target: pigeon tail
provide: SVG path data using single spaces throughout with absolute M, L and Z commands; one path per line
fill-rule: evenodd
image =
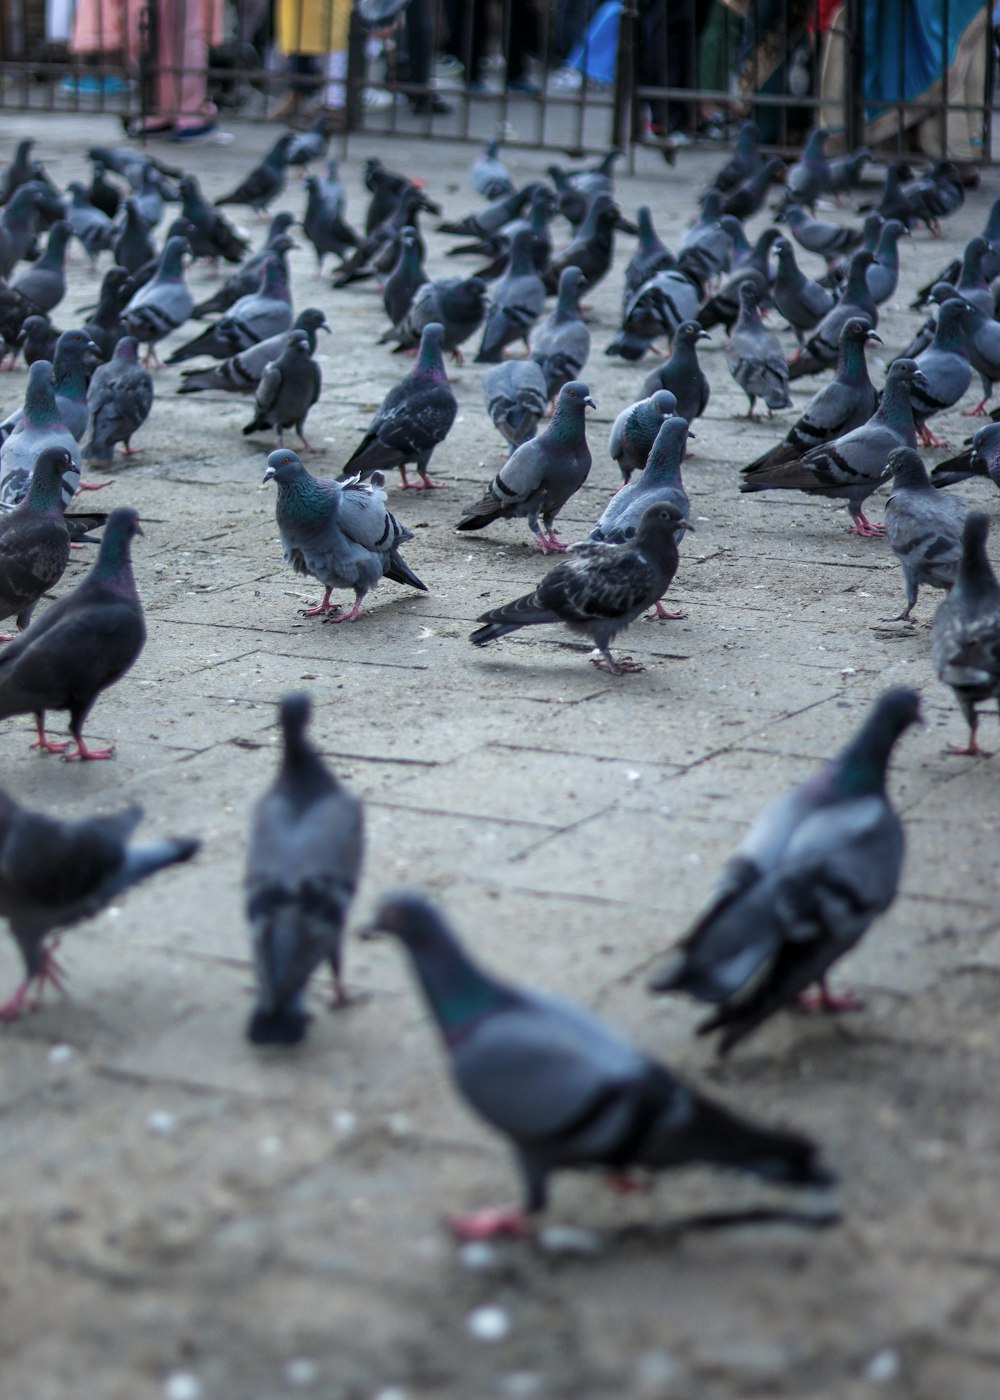
M 421 591 L 428 592 L 427 587 L 409 567 L 396 548 L 390 550 L 388 564 L 385 570 L 385 577 L 399 583 L 406 584 Z

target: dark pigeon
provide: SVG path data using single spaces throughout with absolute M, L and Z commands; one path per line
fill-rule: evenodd
M 531 233 L 523 229 L 515 237 L 511 247 L 511 257 L 508 272 L 493 286 L 481 344 L 476 357 L 476 363 L 500 363 L 505 346 L 522 339 L 527 346 L 530 331 L 544 309 L 545 285 L 535 270 L 531 250 Z
M 590 332 L 580 314 L 578 302 L 584 286 L 584 275 L 576 266 L 565 267 L 560 277 L 557 302 L 553 310 L 534 327 L 529 338 L 529 355 L 543 370 L 548 398 L 553 401 L 563 385 L 580 377 L 588 359 L 590 347 Z
M 255 804 L 251 820 L 244 885 L 258 985 L 258 1000 L 247 1027 L 247 1038 L 254 1044 L 294 1045 L 303 1039 L 310 1018 L 302 1003 L 309 980 L 323 962 L 331 966 L 337 1005 L 348 1001 L 341 982 L 341 945 L 345 920 L 359 880 L 363 853 L 363 809 L 360 801 L 336 779 L 306 735 L 312 705 L 304 693 L 287 694 L 279 705 L 284 748 L 279 769 L 272 785 Z
M 277 429 L 279 446 L 283 446 L 284 430 L 294 427 L 306 449 L 311 449 L 304 435 L 304 424 L 309 411 L 319 398 L 322 383 L 320 367 L 311 357 L 307 332 L 292 330 L 280 356 L 267 365 L 257 387 L 255 397 L 256 410 L 254 418 L 243 429 L 244 436 L 273 428 Z
M 635 226 L 626 221 L 610 195 L 598 194 L 593 200 L 585 218 L 571 242 L 551 262 L 545 277 L 545 289 L 551 294 L 556 293 L 563 268 L 574 266 L 579 268 L 584 277 L 586 290 L 595 287 L 609 271 L 613 260 L 613 238 L 615 229 L 635 234 Z
M 714 187 L 723 193 L 727 193 L 753 174 L 763 163 L 763 158 L 757 149 L 757 135 L 755 123 L 752 119 L 746 119 L 740 124 L 732 154 L 719 171 L 712 182 Z
M 972 375 L 963 323 L 965 306 L 958 298 L 944 302 L 940 308 L 935 334 L 930 346 L 914 358 L 925 380 L 924 384 L 915 386 L 912 397 L 919 442 L 926 447 L 946 446 L 927 425 L 927 419 L 934 414 L 952 408 L 968 390 Z
M 670 391 L 658 389 L 648 397 L 639 400 L 621 411 L 612 426 L 609 441 L 609 454 L 620 468 L 623 486 L 630 481 L 632 474 L 643 470 L 664 419 L 677 413 L 677 399 Z
M 25 364 L 29 367 L 38 360 L 53 360 L 58 339 L 61 333 L 52 324 L 47 315 L 40 314 L 27 317 L 22 326 L 17 345 L 25 360 Z
M 766 328 L 761 318 L 756 292 L 752 283 L 744 282 L 740 288 L 740 314 L 731 334 L 726 356 L 730 373 L 748 397 L 750 406 L 746 417 L 753 420 L 756 399 L 762 396 L 770 413 L 793 406 L 788 390 L 788 367 L 779 341 L 775 333 Z
M 393 353 L 417 348 L 425 327 L 434 321 L 442 325 L 442 351 L 450 353 L 455 363 L 465 363 L 460 346 L 479 329 L 486 317 L 489 296 L 486 284 L 480 277 L 450 278 L 424 282 L 417 290 L 407 311 L 397 326 L 382 336 L 381 341 L 393 339 L 397 342 Z
M 13 160 L 0 177 L 0 205 L 7 205 L 11 200 L 18 189 L 31 178 L 33 166 L 32 151 L 37 142 L 32 138 L 24 138 L 18 142 Z
M 107 179 L 105 167 L 101 161 L 94 161 L 92 167 L 92 179 L 87 191 L 88 197 L 91 204 L 111 219 L 115 219 L 122 204 L 122 197 L 117 186 Z
M 295 220 L 291 213 L 283 210 L 272 218 L 264 244 L 239 267 L 213 295 L 194 307 L 192 315 L 199 319 L 222 315 L 228 311 L 242 298 L 256 292 L 259 288 L 262 270 L 272 252 L 283 258 L 288 252 L 297 247 L 289 232 Z
M 91 203 L 85 186 L 79 181 L 71 181 L 67 188 L 71 198 L 66 217 L 73 234 L 85 248 L 92 269 L 100 252 L 112 249 L 116 241 L 118 229 L 110 218 Z
M 366 214 L 365 228 L 366 234 L 370 234 L 374 228 L 394 211 L 407 191 L 415 191 L 420 197 L 420 207 L 435 215 L 440 215 L 441 207 L 428 197 L 410 177 L 387 169 L 378 157 L 367 159 L 364 166 L 364 184 L 372 195 Z
M 330 334 L 330 329 L 323 312 L 315 308 L 307 308 L 296 317 L 292 330 L 280 333 L 254 345 L 236 355 L 209 368 L 182 371 L 182 381 L 177 392 L 182 394 L 211 390 L 229 393 L 254 394 L 267 367 L 281 355 L 293 330 L 304 331 L 307 337 L 310 355 L 315 355 L 317 347 L 317 335 L 320 328 Z
M 324 256 L 332 253 L 343 263 L 350 254 L 362 245 L 362 238 L 346 221 L 346 194 L 337 172 L 337 162 L 332 159 L 328 163 L 328 175 L 322 178 L 311 174 L 303 181 L 307 192 L 306 208 L 302 221 L 302 230 L 315 252 L 317 261 L 317 274 L 321 273 Z
M 62 475 L 72 465 L 68 453 L 63 447 L 49 447 L 39 454 L 25 497 L 15 509 L 0 513 L 0 622 L 14 616 L 19 630 L 23 631 L 28 625 L 37 602 L 44 593 L 55 587 L 62 576 L 69 560 L 70 536 L 63 514 L 61 494 Z
M 1000 423 L 993 421 L 978 429 L 962 453 L 935 466 L 930 478 L 936 488 L 951 486 L 976 477 L 990 479 L 1000 490 Z
M 626 266 L 623 289 L 623 312 L 636 291 L 658 272 L 673 270 L 677 264 L 677 259 L 656 233 L 649 205 L 639 205 L 637 212 L 636 224 L 638 231 L 637 246 Z
M 127 332 L 123 319 L 124 308 L 135 291 L 135 285 L 123 267 L 112 267 L 107 271 L 102 282 L 97 309 L 83 327 L 91 342 L 96 345 L 98 358 L 103 361 L 110 359 L 119 340 Z
M 50 313 L 62 300 L 66 291 L 65 268 L 66 247 L 71 234 L 70 225 L 61 219 L 50 230 L 44 254 L 29 268 L 11 282 L 11 291 L 21 298 L 28 314 L 39 312 Z
M 969 728 L 969 737 L 966 746 L 951 746 L 951 753 L 972 756 L 983 754 L 977 743 L 977 706 L 992 699 L 1000 700 L 1000 587 L 988 556 L 986 546 L 990 525 L 989 518 L 982 512 L 970 512 L 965 520 L 960 561 L 954 586 L 936 611 L 932 627 L 932 660 L 939 679 L 953 690 Z
M 111 758 L 114 748 L 90 749 L 82 737 L 82 726 L 98 696 L 117 681 L 129 670 L 142 651 L 147 636 L 142 607 L 134 582 L 130 553 L 131 539 L 140 532 L 138 512 L 128 507 L 116 509 L 109 515 L 95 563 L 71 594 L 59 598 L 37 621 L 0 651 L 0 719 L 28 713 L 34 716 L 38 738 L 31 747 L 64 754 L 67 759 L 93 760 Z M 75 752 L 66 753 L 69 743 L 56 743 L 45 736 L 45 712 L 52 709 L 68 710 Z
M 890 621 L 908 621 L 916 604 L 920 584 L 948 591 L 954 584 L 961 552 L 961 540 L 967 505 L 960 498 L 934 489 L 918 452 L 908 448 L 897 448 L 890 452 L 884 475 L 893 479 L 893 489 L 885 508 L 886 537 L 902 569 L 906 594 L 906 609 Z
M 771 247 L 781 240 L 779 231 L 772 227 L 764 231 L 751 251 L 749 258 L 733 271 L 719 290 L 702 305 L 696 319 L 706 331 L 721 323 L 730 332 L 740 312 L 739 289 L 745 280 L 753 283 L 760 305 L 766 307 L 772 303 L 772 280 L 769 264 Z
M 846 321 L 855 317 L 867 318 L 873 329 L 878 325 L 878 310 L 867 284 L 867 272 L 873 261 L 873 255 L 862 249 L 852 256 L 848 279 L 835 305 L 823 317 L 806 342 L 804 350 L 790 363 L 790 378 L 794 379 L 821 371 L 835 364 L 839 354 L 840 335 Z
M 427 279 L 422 260 L 421 242 L 415 229 L 408 225 L 401 231 L 399 254 L 395 265 L 384 283 L 382 288 L 383 304 L 392 328 L 380 340 L 380 344 L 392 337 L 393 331 L 405 316 L 417 290 Z
M 122 443 L 127 455 L 139 450 L 131 447 L 131 437 L 145 422 L 152 408 L 154 393 L 152 377 L 138 361 L 138 343 L 134 337 L 125 336 L 121 339 L 111 360 L 95 370 L 86 398 L 90 414 L 90 438 L 83 450 L 83 459 L 105 468 L 110 468 L 116 444 Z
M 223 316 L 199 336 L 175 350 L 166 361 L 169 366 L 201 355 L 207 355 L 219 359 L 226 359 L 273 335 L 281 333 L 291 327 L 293 313 L 287 267 L 281 254 L 271 251 L 261 268 L 257 290 L 235 302 Z
M 532 359 L 507 360 L 483 373 L 482 386 L 488 414 L 494 425 L 512 448 L 516 448 L 535 436 L 538 423 L 547 408 L 547 398 L 545 380 L 541 370 Z
M 882 692 L 854 737 L 837 757 L 795 790 L 774 801 L 757 817 L 740 847 L 724 869 L 711 904 L 650 984 L 654 992 L 680 991 L 718 1008 L 699 1028 L 700 1035 L 722 1030 L 719 1051 L 725 1053 L 814 983 L 819 982 L 818 1005 L 829 1010 L 857 1007 L 856 999 L 831 994 L 826 981 L 832 965 L 855 947 L 872 922 L 894 902 L 904 856 L 904 832 L 886 794 L 887 767 L 896 742 L 920 716 L 918 693 L 898 687 Z
M 700 366 L 697 355 L 697 341 L 712 338 L 695 320 L 681 323 L 675 334 L 670 356 L 646 376 L 642 391 L 647 398 L 660 389 L 666 389 L 675 395 L 677 413 L 691 423 L 705 411 L 710 397 L 710 388 L 708 380 Z
M 116 263 L 130 273 L 135 273 L 158 254 L 147 224 L 138 211 L 138 205 L 134 196 L 130 196 L 125 200 L 124 211 L 124 221 L 115 238 L 113 250 Z
M 322 109 L 309 128 L 302 132 L 296 132 L 285 153 L 285 163 L 288 168 L 303 169 L 313 162 L 326 158 L 330 139 L 335 128 L 329 113 Z
M 356 620 L 364 597 L 385 577 L 424 592 L 426 588 L 402 558 L 398 548 L 414 536 L 385 507 L 384 477 L 375 472 L 368 483 L 355 477 L 343 482 L 321 480 L 309 474 L 296 454 L 286 448 L 270 453 L 263 481 L 277 481 L 276 517 L 286 561 L 297 573 L 317 578 L 325 588 L 320 604 L 301 610 L 303 616 L 321 616 L 336 623 Z M 347 612 L 329 601 L 333 588 L 354 590 L 353 607 Z
M 235 263 L 240 262 L 249 250 L 249 242 L 238 233 L 223 215 L 206 200 L 194 175 L 187 173 L 180 178 L 181 207 L 183 217 L 190 222 L 195 231 L 190 241 L 193 256 L 206 257 L 216 262 L 220 257 Z
M 235 189 L 214 201 L 216 208 L 236 204 L 248 205 L 258 214 L 265 213 L 269 205 L 283 192 L 287 179 L 287 154 L 295 138 L 295 133 L 287 132 L 279 136 L 264 158 L 240 183 Z
M 806 332 L 811 332 L 832 309 L 838 300 L 831 291 L 806 276 L 797 263 L 791 243 L 782 237 L 775 242 L 777 269 L 772 291 L 772 297 L 775 308 L 793 328 L 800 346 L 804 344 Z

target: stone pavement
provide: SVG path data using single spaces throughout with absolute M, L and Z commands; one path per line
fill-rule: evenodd
M 9 720 L 0 734 L 4 786 L 43 810 L 73 815 L 142 800 L 150 833 L 197 832 L 205 851 L 66 938 L 72 996 L 2 1030 L 0 1097 L 0 1390 L 16 1400 L 264 1400 L 301 1394 L 332 1400 L 414 1397 L 916 1397 L 982 1400 L 997 1389 L 1000 918 L 996 908 L 996 761 L 949 758 L 944 745 L 965 735 L 952 696 L 932 676 L 927 625 L 939 595 L 922 596 L 914 628 L 881 621 L 901 607 L 902 580 L 885 544 L 848 537 L 844 509 L 776 494 L 739 497 L 736 472 L 791 423 L 747 424 L 716 333 L 703 357 L 713 394 L 684 473 L 696 519 L 671 596 L 687 620 L 637 623 L 618 645 L 647 668 L 619 679 L 596 671 L 570 634 L 542 627 L 478 651 L 466 639 L 478 611 L 532 588 L 546 567 L 522 522 L 458 537 L 456 515 L 500 465 L 504 449 L 486 419 L 475 365 L 453 370 L 460 420 L 433 464 L 447 491 L 389 495 L 416 537 L 404 553 L 431 590 L 424 597 L 385 582 L 351 626 L 296 615 L 319 591 L 281 564 L 270 491 L 258 490 L 271 440 L 241 437 L 249 405 L 223 396 L 174 397 L 177 370 L 160 371 L 154 413 L 99 504 L 136 504 L 147 531 L 134 556 L 151 635 L 135 671 L 97 704 L 87 737 L 119 745 L 114 763 L 70 767 L 29 752 L 29 723 Z M 353 928 L 389 886 L 426 888 L 490 967 L 580 999 L 727 1102 L 814 1135 L 843 1183 L 833 1201 L 803 1201 L 707 1170 L 662 1177 L 648 1197 L 613 1198 L 596 1178 L 560 1178 L 543 1240 L 458 1251 L 439 1224 L 442 1211 L 510 1200 L 517 1183 L 505 1147 L 454 1099 L 434 1030 L 393 942 L 347 939 L 345 973 L 359 1005 L 329 1016 L 318 984 L 308 1040 L 294 1053 L 255 1053 L 242 1038 L 253 986 L 240 886 L 248 809 L 275 767 L 274 701 L 300 685 L 316 699 L 315 736 L 334 768 L 366 800 L 369 850 Z M 901 742 L 890 785 L 910 837 L 901 897 L 839 974 L 867 996 L 867 1010 L 838 1021 L 781 1015 L 723 1064 L 691 1034 L 697 1010 L 644 993 L 646 966 L 685 930 L 754 812 L 840 746 L 881 688 L 900 682 L 922 688 L 928 727 Z M 335 331 L 322 350 L 325 392 L 308 425 L 325 449 L 309 468 L 336 474 L 404 362 L 374 344 L 385 320 L 372 285 L 332 293 L 306 249 L 293 255 L 296 306 L 323 306 Z M 559 521 L 566 539 L 584 534 L 618 480 L 604 446 L 614 414 L 637 395 L 647 369 L 607 358 L 630 240 L 620 240 L 618 269 L 592 296 L 593 473 Z M 422 176 L 451 213 L 472 208 L 465 146 L 352 139 L 343 168 L 353 220 L 363 217 L 360 164 L 369 153 Z M 626 212 L 645 200 L 672 245 L 715 158 L 685 153 L 674 172 L 645 151 L 617 188 Z M 937 243 L 918 233 L 902 288 L 880 325 L 889 357 L 909 339 L 911 291 L 979 229 L 999 181 L 991 171 Z M 29 130 L 57 181 L 77 175 L 86 145 L 116 139 L 110 120 L 8 119 L 1 155 Z M 266 127 L 235 128 L 237 141 L 185 153 L 211 195 L 220 193 L 274 137 Z M 77 258 L 61 326 L 97 286 Z M 449 240 L 430 232 L 429 270 L 441 275 Z M 699 1216 L 747 1211 L 731 1228 L 696 1229 Z M 963 494 L 996 516 L 994 488 L 975 484 Z M 544 170 L 548 155 L 519 154 L 517 177 Z M 12 943 L 2 942 L 4 982 L 21 975 Z M 2 382 L 11 405 L 25 383 L 21 368 Z M 955 412 L 941 422 L 955 442 L 969 425 Z

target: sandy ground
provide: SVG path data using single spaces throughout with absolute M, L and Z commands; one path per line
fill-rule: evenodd
M 8 721 L 0 734 L 4 785 L 40 809 L 76 815 L 142 800 L 149 832 L 201 834 L 204 853 L 69 936 L 63 949 L 73 994 L 2 1030 L 0 1097 L 0 1391 L 12 1400 L 265 1400 L 301 1394 L 333 1400 L 415 1397 L 809 1397 L 980 1400 L 997 1392 L 1000 927 L 995 898 L 996 762 L 947 756 L 965 728 L 929 663 L 930 594 L 912 627 L 880 621 L 901 607 L 901 579 L 886 544 L 849 537 L 843 508 L 778 495 L 738 497 L 735 473 L 791 423 L 747 424 L 716 333 L 703 358 L 714 392 L 685 474 L 696 520 L 673 592 L 686 621 L 635 624 L 624 648 L 647 669 L 619 679 L 595 671 L 569 635 L 543 628 L 479 652 L 466 639 L 478 611 L 532 587 L 546 567 L 523 522 L 457 537 L 457 513 L 503 461 L 503 448 L 484 415 L 476 366 L 453 370 L 461 416 L 434 463 L 448 490 L 390 497 L 417 537 L 404 551 L 430 594 L 384 584 L 351 627 L 296 616 L 319 592 L 281 564 L 270 494 L 258 488 L 272 440 L 240 436 L 249 406 L 236 398 L 176 397 L 177 370 L 159 372 L 154 413 L 100 504 L 136 504 L 146 525 L 134 562 L 151 634 L 134 672 L 97 705 L 87 737 L 119 745 L 114 763 L 70 766 L 29 752 L 29 722 Z M 560 1179 L 542 1239 L 461 1251 L 441 1227 L 442 1212 L 510 1200 L 517 1185 L 505 1147 L 453 1098 L 437 1037 L 394 943 L 347 939 L 346 973 L 359 1005 L 332 1016 L 317 985 L 310 1036 L 295 1053 L 255 1053 L 242 1038 L 253 987 L 240 889 L 248 808 L 275 768 L 274 701 L 298 685 L 316 697 L 315 734 L 330 762 L 366 801 L 369 843 L 356 927 L 388 886 L 427 888 L 490 966 L 580 999 L 728 1103 L 814 1135 L 843 1183 L 833 1199 L 804 1201 L 722 1174 L 694 1170 L 662 1178 L 649 1196 L 618 1199 L 594 1177 Z M 693 1034 L 695 1008 L 645 995 L 645 967 L 685 929 L 753 813 L 838 747 L 887 683 L 921 687 L 928 724 L 901 742 L 890 783 L 910 840 L 900 899 L 839 974 L 867 997 L 867 1010 L 838 1020 L 781 1015 L 722 1066 Z M 309 466 L 336 474 L 403 364 L 374 345 L 384 314 L 371 284 L 334 294 L 305 249 L 293 255 L 296 306 L 323 306 L 335 332 L 321 347 L 326 388 L 308 426 L 325 450 Z M 618 477 L 604 450 L 610 421 L 638 392 L 646 369 L 607 359 L 630 240 L 621 240 L 618 270 L 592 295 L 593 473 L 560 522 L 569 539 L 595 521 Z M 981 227 L 998 178 L 991 172 L 938 242 L 917 234 L 902 287 L 880 325 L 888 356 L 909 339 L 911 290 Z M 626 211 L 645 199 L 672 243 L 714 158 L 683 155 L 675 172 L 647 152 L 618 185 Z M 451 212 L 472 208 L 465 147 L 382 142 L 385 158 L 424 177 Z M 78 174 L 85 145 L 114 138 L 110 122 L 9 120 L 3 153 L 28 129 L 58 181 Z M 188 153 L 210 194 L 220 194 L 273 133 L 245 127 L 234 144 Z M 360 163 L 379 143 L 357 139 L 343 168 L 355 221 L 363 217 Z M 61 325 L 97 286 L 77 253 Z M 12 942 L 1 943 L 3 984 L 21 975 Z M 4 412 L 24 389 L 21 369 L 3 378 Z M 431 233 L 429 267 L 440 274 L 448 241 Z M 725 1212 L 749 1213 L 743 1224 L 700 1229 Z M 953 412 L 940 421 L 955 442 L 969 423 Z M 517 159 L 519 177 L 548 163 L 540 152 Z M 964 493 L 996 515 L 992 486 Z

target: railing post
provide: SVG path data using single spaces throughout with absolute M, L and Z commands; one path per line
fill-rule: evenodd
M 623 0 L 619 18 L 610 144 L 618 147 L 625 153 L 631 149 L 634 133 L 635 51 L 635 27 L 638 15 L 637 0 Z
M 864 54 L 864 17 L 862 0 L 847 0 L 846 11 L 846 29 L 845 80 L 843 98 L 843 118 L 845 150 L 849 152 L 863 144 L 864 122 L 864 78 L 863 74 Z

